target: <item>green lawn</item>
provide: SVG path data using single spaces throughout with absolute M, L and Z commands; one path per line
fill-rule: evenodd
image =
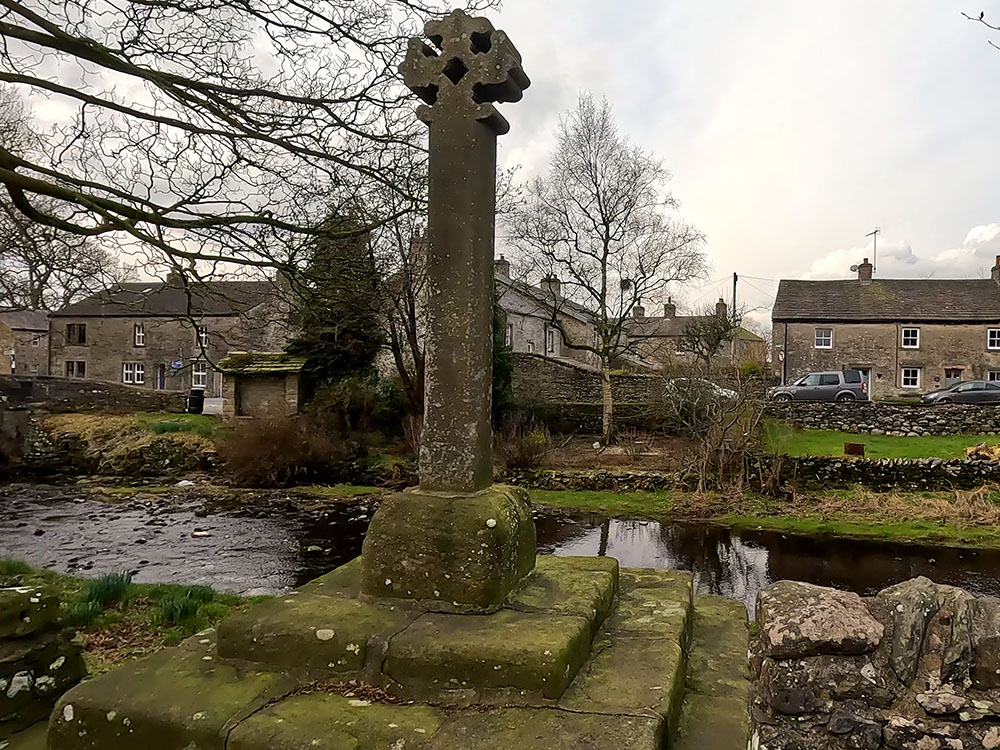
M 823 430 L 794 430 L 787 423 L 774 421 L 765 426 L 765 446 L 770 452 L 796 456 L 842 456 L 845 441 L 865 444 L 867 458 L 962 458 L 967 447 L 986 442 L 992 445 L 1000 443 L 1000 437 L 963 435 L 947 436 L 905 437 L 880 436 Z
M 136 414 L 135 419 L 136 424 L 156 434 L 183 432 L 190 432 L 206 437 L 212 437 L 221 426 L 219 420 L 209 415 L 169 413 L 168 412 Z

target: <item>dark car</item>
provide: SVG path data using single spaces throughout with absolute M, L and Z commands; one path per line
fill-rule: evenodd
M 1000 404 L 1000 382 L 978 381 L 963 381 L 943 389 L 923 395 L 921 401 L 926 404 L 955 403 L 980 404 Z
M 841 371 L 813 372 L 788 385 L 778 386 L 769 392 L 770 397 L 777 401 L 869 401 L 868 387 L 860 370 L 843 370 Z

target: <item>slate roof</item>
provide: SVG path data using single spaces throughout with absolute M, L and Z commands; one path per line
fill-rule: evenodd
M 517 291 L 540 305 L 552 306 L 553 302 L 550 292 L 539 287 L 520 281 L 498 276 L 496 282 Z M 559 312 L 575 318 L 583 322 L 592 322 L 596 314 L 584 306 L 566 298 L 560 297 L 557 307 Z M 502 304 L 502 292 L 501 294 L 501 306 Z
M 0 312 L 0 321 L 13 330 L 48 331 L 49 325 L 48 321 L 49 313 L 43 310 L 13 310 Z
M 863 285 L 856 279 L 831 281 L 812 281 L 784 280 L 780 282 L 771 318 L 776 322 L 815 321 L 848 322 L 1000 322 L 1000 285 L 991 280 L 886 279 L 873 281 L 870 285 Z
M 306 364 L 306 359 L 279 352 L 231 352 L 220 364 L 220 369 L 229 373 L 249 375 L 276 374 L 294 372 L 300 372 Z
M 133 317 L 137 316 L 170 317 L 232 316 L 245 312 L 263 302 L 273 290 L 273 283 L 266 281 L 213 281 L 181 286 L 175 286 L 162 282 L 144 282 L 120 284 L 113 288 L 93 295 L 52 313 L 52 317 Z
M 646 317 L 630 319 L 626 328 L 629 335 L 638 338 L 665 337 L 679 337 L 683 335 L 686 328 L 692 322 L 701 319 L 705 316 L 690 316 L 656 317 L 644 316 Z M 738 335 L 739 339 L 747 341 L 764 341 L 761 337 L 743 328 L 739 328 Z

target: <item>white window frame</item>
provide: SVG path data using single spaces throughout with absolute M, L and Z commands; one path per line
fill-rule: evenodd
M 130 362 L 124 362 L 122 368 L 122 382 L 126 384 L 132 384 L 141 385 L 145 383 L 145 372 L 144 363 Z
M 993 351 L 1000 351 L 1000 328 L 989 328 L 987 331 L 987 349 Z
M 514 327 L 513 323 L 508 323 L 505 328 L 505 346 L 509 347 L 513 347 L 514 331 Z
M 208 366 L 206 362 L 200 361 L 195 361 L 192 366 L 192 389 L 207 389 L 208 381 Z
M 990 370 L 987 374 L 987 378 L 988 382 L 1000 382 L 1000 370 Z
M 556 329 L 550 327 L 546 329 L 546 335 L 545 339 L 546 345 L 546 354 L 556 354 Z
M 818 327 L 814 329 L 814 348 L 824 350 L 832 350 L 834 347 L 834 329 L 831 327 Z M 821 331 L 830 333 L 828 336 L 823 336 L 824 340 L 828 339 L 829 343 L 828 345 L 820 345 L 820 333 Z
M 900 387 L 904 389 L 918 389 L 921 387 L 922 377 L 922 368 L 920 367 L 905 366 L 901 368 L 900 375 Z M 916 372 L 915 383 L 907 386 L 907 372 L 909 371 Z
M 526 342 L 526 349 L 527 353 L 532 354 L 534 353 L 534 343 L 533 341 L 530 341 Z
M 207 349 L 209 345 L 209 331 L 207 327 L 197 326 L 197 341 L 201 349 Z
M 30 367 L 30 374 L 35 375 L 39 374 L 39 369 L 40 369 L 38 364 L 32 364 Z
M 920 345 L 921 331 L 919 327 L 911 326 L 901 328 L 901 348 L 906 349 L 919 349 Z M 907 334 L 915 331 L 915 343 L 911 344 L 907 344 Z
M 144 323 L 135 323 L 133 329 L 133 343 L 135 347 L 145 347 L 146 335 L 144 328 Z
M 41 334 L 32 334 L 31 343 L 31 347 L 39 347 L 41 342 Z

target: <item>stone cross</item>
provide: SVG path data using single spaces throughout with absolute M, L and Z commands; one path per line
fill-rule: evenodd
M 443 19 L 428 21 L 424 30 L 433 47 L 419 38 L 412 38 L 401 70 L 406 84 L 425 102 L 416 113 L 429 127 L 429 246 L 426 271 L 428 288 L 426 346 L 425 409 L 420 458 L 421 489 L 429 491 L 476 492 L 492 484 L 492 432 L 491 428 L 493 285 L 497 137 L 508 132 L 510 127 L 493 103 L 518 101 L 530 83 L 521 66 L 521 57 L 504 32 L 495 30 L 489 20 L 456 10 Z

